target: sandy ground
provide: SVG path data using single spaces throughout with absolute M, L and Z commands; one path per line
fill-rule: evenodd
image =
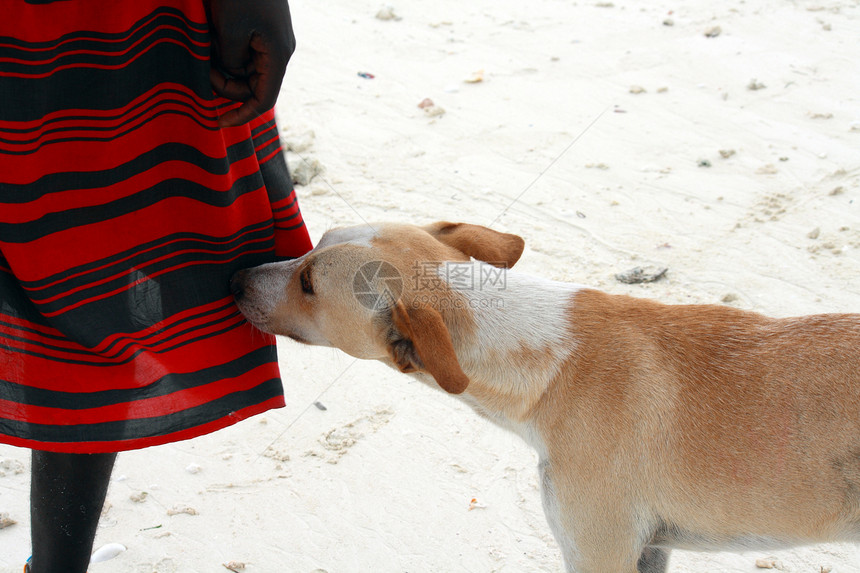
M 425 223 L 440 219 L 476 222 L 524 236 L 527 246 L 519 267 L 526 272 L 670 302 L 727 304 L 779 316 L 860 309 L 860 3 L 856 0 L 749 0 L 668 2 L 536 0 L 400 2 L 386 16 L 377 0 L 292 3 L 299 48 L 290 66 L 279 106 L 284 142 L 294 148 L 291 159 L 321 166 L 324 171 L 299 188 L 304 213 L 315 239 L 332 226 L 382 220 Z M 480 419 L 466 407 L 378 364 L 359 362 L 334 350 L 307 348 L 284 339 L 280 344 L 288 406 L 210 436 L 120 456 L 96 544 L 120 543 L 128 550 L 90 568 L 91 573 L 226 572 L 225 564 L 252 572 L 560 572 L 562 562 L 539 505 L 534 453 L 517 438 Z M 771 558 L 785 572 L 860 572 L 860 549 L 844 544 L 790 550 L 716 554 L 675 552 L 670 572 L 756 572 L 756 559 Z M 28 451 L 0 446 L 0 510 L 19 523 L 0 530 L 0 572 L 18 572 L 28 553 Z M 665 279 L 649 285 L 624 285 L 613 274 L 643 264 L 669 267 Z M 417 107 L 427 97 L 434 107 Z

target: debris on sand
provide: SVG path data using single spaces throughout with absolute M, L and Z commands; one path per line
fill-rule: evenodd
M 167 510 L 167 514 L 170 516 L 185 514 L 195 516 L 200 513 L 194 508 L 187 505 L 181 504 L 178 504 Z
M 445 109 L 440 106 L 436 105 L 430 98 L 426 98 L 418 104 L 419 108 L 424 110 L 425 114 L 429 117 L 437 117 L 441 116 L 445 114 Z
M 0 529 L 3 529 L 17 523 L 15 520 L 10 517 L 9 513 L 5 512 L 0 513 Z
M 287 156 L 287 161 L 291 177 L 294 184 L 304 186 L 308 185 L 313 178 L 323 173 L 325 169 L 317 159 L 313 158 L 307 158 L 288 153 Z
M 396 15 L 394 7 L 390 5 L 385 5 L 380 8 L 375 17 L 380 20 L 387 21 L 398 21 L 402 18 Z
M 751 91 L 755 91 L 763 89 L 767 87 L 764 83 L 758 81 L 758 80 L 754 78 L 750 80 L 746 88 Z
M 668 271 L 668 267 L 636 267 L 627 271 L 615 275 L 616 280 L 622 283 L 629 284 L 634 284 L 649 283 L 657 281 L 664 277 Z

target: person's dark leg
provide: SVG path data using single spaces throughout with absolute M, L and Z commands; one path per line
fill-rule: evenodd
M 38 451 L 32 451 L 31 486 L 31 531 L 33 555 L 28 567 L 31 573 L 84 573 L 88 566 L 97 526 L 106 495 L 110 477 L 117 453 L 99 454 L 69 454 Z

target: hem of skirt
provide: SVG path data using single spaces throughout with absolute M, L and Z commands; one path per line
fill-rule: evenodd
M 59 453 L 93 454 L 121 452 L 182 441 L 208 434 L 235 424 L 241 421 L 269 410 L 284 407 L 285 403 L 282 395 L 234 412 L 226 416 L 201 425 L 162 435 L 112 441 L 62 442 L 48 442 L 5 435 L 0 435 L 0 444 L 4 444 L 36 450 Z

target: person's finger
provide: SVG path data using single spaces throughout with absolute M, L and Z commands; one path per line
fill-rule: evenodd
M 239 107 L 228 111 L 219 117 L 219 125 L 222 127 L 230 127 L 244 124 L 269 110 L 275 105 L 273 101 L 270 105 L 267 100 L 262 100 L 258 98 L 255 92 Z M 266 76 L 258 75 L 251 78 L 251 86 L 266 82 Z
M 210 68 L 210 82 L 214 92 L 218 95 L 227 99 L 244 102 L 250 99 L 254 94 L 247 80 L 243 78 L 232 78 L 228 77 L 217 68 Z
M 270 51 L 268 44 L 262 36 L 256 34 L 252 37 L 251 46 L 254 58 L 253 67 L 257 71 L 248 78 L 248 86 L 252 93 L 239 108 L 226 112 L 219 120 L 220 125 L 225 126 L 239 125 L 251 120 L 272 108 L 276 103 L 287 64 L 288 56 L 276 51 Z
M 219 127 L 224 128 L 242 125 L 257 117 L 267 110 L 257 111 L 257 107 L 247 102 L 238 108 L 226 112 L 219 117 Z
M 253 77 L 255 81 L 251 85 L 255 98 L 263 108 L 263 112 L 274 106 L 277 100 L 289 58 L 288 54 L 277 48 L 272 49 L 268 38 L 255 33 L 251 41 L 251 47 L 254 54 L 253 65 L 256 73 Z

